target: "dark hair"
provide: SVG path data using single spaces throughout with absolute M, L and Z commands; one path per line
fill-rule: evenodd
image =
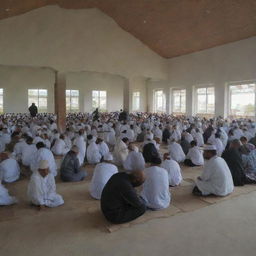
M 38 142 L 36 145 L 37 149 L 39 149 L 45 147 L 45 144 L 42 142 Z
M 151 159 L 151 163 L 154 164 L 160 165 L 162 162 L 160 158 L 158 157 L 152 157 Z
M 87 135 L 87 139 L 90 140 L 94 137 L 91 135 Z
M 192 140 L 190 144 L 193 148 L 193 146 L 197 146 L 197 142 L 194 140 L 193 141 Z
M 126 137 L 121 140 L 125 143 L 129 141 L 130 140 Z

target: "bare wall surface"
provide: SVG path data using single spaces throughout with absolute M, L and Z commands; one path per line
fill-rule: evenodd
M 121 75 L 130 78 L 136 76 L 142 76 L 160 79 L 167 79 L 167 60 L 159 56 L 130 34 L 126 32 L 118 26 L 114 20 L 97 9 L 69 10 L 54 6 L 47 6 L 24 14 L 6 19 L 0 21 L 0 64 L 11 65 L 49 66 L 61 72 L 78 71 L 90 71 L 103 72 Z
M 48 112 L 53 113 L 54 111 L 54 91 L 55 75 L 55 71 L 51 69 L 47 68 L 39 68 L 4 66 L 0 66 L 0 88 L 4 88 L 4 112 L 13 113 L 23 113 L 28 112 L 28 89 L 48 89 L 48 99 L 47 103 L 48 107 Z

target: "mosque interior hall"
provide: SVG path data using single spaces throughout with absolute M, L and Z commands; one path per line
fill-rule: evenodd
M 0 0 L 0 256 L 72 256 L 109 256 L 152 256 L 164 254 L 176 256 L 242 256 L 255 254 L 256 218 L 256 0 L 251 0 L 15 0 Z

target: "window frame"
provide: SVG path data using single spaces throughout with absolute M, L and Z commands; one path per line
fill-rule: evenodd
M 153 112 L 156 113 L 165 113 L 167 112 L 166 105 L 166 94 L 164 89 L 162 88 L 156 88 L 158 89 L 154 89 L 153 92 Z M 158 91 L 162 91 L 163 93 L 163 110 L 159 111 L 157 111 L 156 104 L 156 92 Z
M 235 81 L 227 82 L 227 89 L 228 91 L 227 96 L 228 94 L 227 101 L 227 106 L 228 108 L 226 114 L 227 112 L 228 117 L 243 118 L 247 118 L 254 119 L 255 121 L 256 117 L 256 80 L 245 80 L 243 81 Z M 231 103 L 232 105 L 231 96 L 231 88 L 229 87 L 233 86 L 244 85 L 250 85 L 248 84 L 253 84 L 255 85 L 254 90 L 254 114 L 253 116 L 237 115 L 231 115 Z
M 30 102 L 30 98 L 34 96 L 32 96 L 29 92 L 29 91 L 33 91 L 31 90 L 37 91 L 37 95 L 35 96 L 34 97 L 37 98 L 37 103 L 36 105 L 38 109 L 39 114 L 40 113 L 47 113 L 48 111 L 48 89 L 40 88 L 32 88 L 28 89 L 28 108 L 29 107 L 30 107 L 32 102 Z M 44 108 L 42 109 L 40 105 L 40 99 L 46 99 L 46 107 L 44 110 Z M 46 96 L 41 96 L 39 92 L 41 91 L 46 91 Z
M 66 102 L 66 112 L 69 113 L 76 113 L 80 112 L 80 91 L 77 89 L 67 89 L 65 90 Z M 78 100 L 78 107 L 77 109 L 73 109 L 72 106 L 72 98 L 77 98 Z M 74 91 L 78 92 L 78 96 L 72 96 L 72 91 Z M 68 101 L 67 98 L 69 98 L 69 110 L 68 108 L 68 104 L 67 106 Z M 69 90 L 69 95 L 67 95 L 67 93 Z
M 140 110 L 141 102 L 141 92 L 139 91 L 133 91 L 132 96 L 132 111 L 138 111 Z M 135 105 L 135 99 L 139 100 L 138 101 L 138 105 L 136 109 Z M 134 95 L 137 93 L 139 95 Z
M 214 84 L 203 84 L 205 85 L 201 85 L 195 86 L 195 94 L 194 92 L 195 102 L 194 106 L 195 108 L 195 115 L 200 116 L 208 116 L 210 117 L 215 115 L 216 108 L 215 107 L 216 100 L 215 95 L 215 88 Z M 201 113 L 198 112 L 198 96 L 199 94 L 197 93 L 198 89 L 206 89 L 206 94 L 205 92 L 206 100 L 206 111 Z M 207 91 L 209 88 L 213 88 L 214 90 L 214 109 L 213 113 L 209 113 L 208 110 L 208 95 Z
M 108 107 L 107 103 L 108 105 L 108 95 L 107 90 L 104 90 L 101 89 L 97 90 L 92 90 L 91 97 L 92 95 L 92 108 L 94 111 L 97 107 L 99 111 L 103 112 L 107 112 Z M 101 92 L 105 92 L 106 96 L 106 101 L 105 106 L 106 104 L 105 108 L 106 107 L 105 109 L 101 109 L 100 104 L 101 106 Z M 98 92 L 98 106 L 96 107 L 93 106 L 93 101 L 94 97 L 93 92 Z
M 187 89 L 185 88 L 171 88 L 171 113 L 175 115 L 182 115 L 186 114 L 186 109 L 187 109 L 186 105 L 187 101 Z M 185 105 L 184 107 L 185 111 L 183 112 L 181 111 L 177 112 L 178 111 L 174 111 L 174 106 L 175 102 L 174 97 L 174 92 L 176 91 L 185 91 Z M 181 102 L 182 102 L 181 100 L 182 96 L 180 93 L 180 110 L 182 109 Z

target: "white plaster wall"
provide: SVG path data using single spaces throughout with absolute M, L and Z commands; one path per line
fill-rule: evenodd
M 159 56 L 130 34 L 119 27 L 114 20 L 97 9 L 89 9 L 71 10 L 63 9 L 57 6 L 46 6 L 21 15 L 2 20 L 0 22 L 0 64 L 11 65 L 48 66 L 63 72 L 76 71 L 92 71 L 116 74 L 124 76 L 128 78 L 138 76 L 142 76 L 156 78 L 160 79 L 167 78 L 167 60 Z
M 92 72 L 75 72 L 71 73 L 67 73 L 66 78 L 67 78 L 66 89 L 74 89 L 79 90 L 79 99 L 80 111 L 91 112 L 92 110 L 92 90 L 107 90 L 107 109 L 109 112 L 118 110 L 123 107 L 124 87 L 126 83 L 126 79 L 120 76 L 116 75 L 112 75 L 104 73 Z
M 256 37 L 251 37 L 251 38 L 224 45 L 195 53 L 175 58 L 169 60 L 169 75 L 170 87 L 175 88 L 186 88 L 187 92 L 186 101 L 187 101 L 186 108 L 188 114 L 193 114 L 193 86 L 212 84 L 215 86 L 215 114 L 225 116 L 227 115 L 227 102 L 228 98 L 227 93 L 227 84 L 230 82 L 252 80 L 256 81 Z
M 140 109 L 137 111 L 143 111 L 143 112 L 147 110 L 147 78 L 143 77 L 135 77 L 131 79 L 130 78 L 129 85 L 130 85 L 129 92 L 130 97 L 129 102 L 130 100 L 130 111 L 132 111 L 132 103 L 133 92 L 140 92 Z
M 0 88 L 4 88 L 4 113 L 24 113 L 28 112 L 28 89 L 48 89 L 48 103 L 47 101 L 48 108 L 48 112 L 53 113 L 54 111 L 54 92 L 55 74 L 54 70 L 47 68 L 39 68 L 17 67 L 0 66 Z

